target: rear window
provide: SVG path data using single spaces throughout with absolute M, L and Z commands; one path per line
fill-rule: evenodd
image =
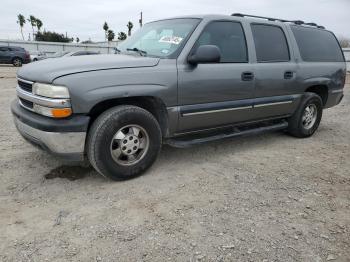
M 331 32 L 324 30 L 299 26 L 291 26 L 294 35 L 298 45 L 302 59 L 308 62 L 343 62 L 344 60 L 342 52 L 338 43 L 335 37 Z
M 280 27 L 276 26 L 259 24 L 253 24 L 251 25 L 255 46 L 256 50 L 257 62 L 282 62 L 290 60 L 288 44 L 285 35 L 283 31 Z

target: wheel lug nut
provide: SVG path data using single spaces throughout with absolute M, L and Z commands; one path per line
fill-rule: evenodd
M 133 150 L 136 150 L 138 148 L 135 146 L 134 145 Z
M 139 140 L 134 140 L 135 145 L 138 141 Z
M 131 153 L 131 150 L 128 150 L 127 153 Z

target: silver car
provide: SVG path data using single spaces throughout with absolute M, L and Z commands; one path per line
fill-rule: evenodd
M 42 60 L 47 58 L 47 57 L 46 53 L 39 51 L 31 51 L 30 53 L 30 57 L 31 61 L 37 61 Z

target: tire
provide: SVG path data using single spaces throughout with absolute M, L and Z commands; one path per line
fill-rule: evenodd
M 39 60 L 36 58 L 33 59 L 34 63 L 35 62 Z
M 157 121 L 151 113 L 139 107 L 126 105 L 114 107 L 101 114 L 93 123 L 89 131 L 87 139 L 87 156 L 92 166 L 102 175 L 113 180 L 124 180 L 133 178 L 139 176 L 149 168 L 155 161 L 160 151 L 162 142 L 162 135 L 161 130 Z M 136 152 L 132 156 L 126 154 Z M 138 150 L 130 152 L 135 150 L 137 144 Z M 137 135 L 137 129 L 139 129 L 139 133 Z M 135 142 L 135 146 L 131 143 Z
M 323 105 L 322 99 L 317 94 L 306 92 L 303 97 L 299 107 L 293 115 L 289 120 L 288 132 L 293 136 L 300 138 L 304 138 L 309 137 L 313 135 L 317 129 L 320 123 L 322 117 Z M 316 114 L 308 115 L 312 108 Z
M 13 66 L 17 67 L 21 67 L 22 65 L 22 59 L 17 57 L 15 57 L 12 61 Z

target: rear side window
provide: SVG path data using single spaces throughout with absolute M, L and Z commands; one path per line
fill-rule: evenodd
M 195 49 L 202 45 L 216 45 L 220 49 L 221 53 L 221 63 L 240 63 L 248 61 L 247 54 L 247 49 L 246 45 L 245 36 L 241 24 L 237 22 L 225 21 L 215 21 L 207 25 L 200 36 L 195 45 Z
M 257 62 L 282 62 L 290 60 L 289 50 L 287 42 L 285 35 L 283 31 L 280 27 L 276 26 L 268 25 L 256 24 L 252 24 L 251 26 L 255 45 L 257 58 Z
M 308 62 L 343 62 L 344 60 L 342 52 L 336 39 L 334 35 L 329 31 L 299 26 L 291 26 L 292 31 L 294 35 L 298 45 L 302 59 Z

